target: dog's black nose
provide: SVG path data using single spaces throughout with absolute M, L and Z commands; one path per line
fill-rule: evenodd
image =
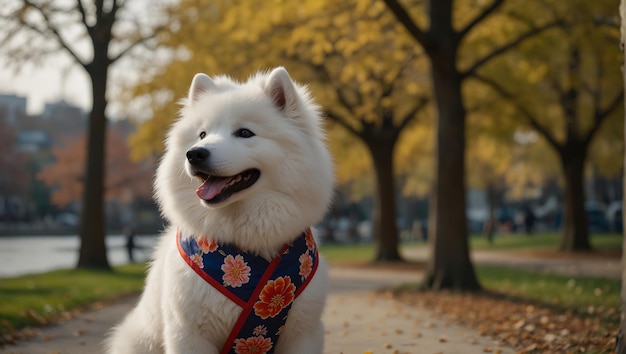
M 186 156 L 190 164 L 196 166 L 201 164 L 208 159 L 210 154 L 209 150 L 199 147 L 197 147 L 187 151 Z

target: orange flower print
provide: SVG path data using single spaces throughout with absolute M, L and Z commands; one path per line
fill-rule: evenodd
M 249 283 L 249 277 L 251 269 L 244 260 L 244 259 L 241 255 L 237 255 L 234 257 L 231 255 L 227 255 L 220 269 L 225 273 L 222 278 L 225 286 L 240 287 L 244 284 Z
M 258 336 L 263 336 L 267 335 L 267 330 L 266 326 L 260 325 L 259 325 L 255 327 L 253 331 L 253 335 Z
M 255 303 L 254 308 L 255 314 L 263 319 L 267 319 L 269 317 L 274 317 L 281 312 L 280 311 L 291 303 L 294 299 L 295 285 L 291 283 L 291 279 L 290 276 L 280 277 L 275 280 L 268 281 L 261 292 L 259 298 L 261 299 Z
M 307 247 L 309 250 L 313 250 L 315 247 L 315 241 L 312 233 L 309 228 L 309 230 L 306 231 L 305 241 L 306 240 Z
M 235 339 L 235 354 L 264 354 L 268 352 L 272 347 L 272 343 L 270 338 L 265 338 L 261 336 L 254 337 L 250 337 L 246 339 Z
M 204 267 L 203 262 L 203 260 L 201 256 L 197 254 L 195 254 L 191 256 L 191 260 L 200 268 L 202 269 Z
M 306 279 L 310 274 L 312 270 L 313 259 L 310 255 L 308 251 L 307 251 L 299 257 L 300 266 L 299 271 L 299 275 L 301 275 L 303 279 Z
M 206 254 L 210 252 L 214 252 L 218 247 L 217 243 L 214 241 L 209 241 L 206 236 L 202 236 L 202 237 L 198 239 L 197 243 L 200 248 L 204 254 Z

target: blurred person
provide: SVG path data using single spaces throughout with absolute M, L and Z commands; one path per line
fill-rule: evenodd
M 123 233 L 126 239 L 126 243 L 125 246 L 127 250 L 129 262 L 132 263 L 134 262 L 133 251 L 135 247 L 135 233 L 132 227 L 130 226 L 125 226 L 123 229 Z

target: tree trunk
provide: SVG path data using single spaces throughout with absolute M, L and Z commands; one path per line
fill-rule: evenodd
M 438 116 L 436 146 L 435 173 L 429 208 L 429 236 L 431 251 L 426 278 L 425 286 L 432 289 L 451 288 L 469 290 L 480 289 L 469 256 L 467 224 L 465 205 L 464 163 L 465 143 L 465 112 L 461 92 L 462 77 L 456 68 L 457 52 L 461 38 L 452 25 L 453 0 L 428 0 L 427 6 L 430 29 L 426 32 L 422 32 L 406 11 L 395 1 L 385 1 L 396 17 L 422 46 L 429 58 Z
M 379 139 L 371 141 L 368 145 L 373 161 L 376 177 L 376 196 L 374 206 L 373 228 L 376 247 L 376 253 L 374 261 L 379 262 L 401 260 L 398 244 L 398 232 L 395 219 L 396 217 L 395 190 L 393 162 L 393 152 L 395 144 L 395 139 Z
M 104 193 L 106 130 L 106 94 L 108 67 L 108 60 L 106 49 L 94 45 L 94 59 L 88 70 L 92 84 L 92 93 L 93 103 L 89 118 L 88 133 L 88 143 L 85 186 L 83 197 L 81 220 L 79 230 L 79 234 L 81 242 L 77 267 L 82 268 L 92 268 L 111 269 L 107 257 L 105 236 Z
M 616 354 L 626 354 L 626 340 L 624 340 L 624 334 L 626 334 L 626 262 L 623 258 L 622 263 L 622 274 L 621 297 L 621 317 L 620 330 L 617 342 L 616 343 Z M 626 87 L 626 72 L 624 66 L 624 44 L 626 44 L 626 0 L 621 0 L 619 9 L 621 20 L 621 31 L 622 65 L 622 73 L 624 80 L 624 87 Z M 622 231 L 623 235 L 622 255 L 626 255 L 626 229 Z M 626 210 L 622 207 L 622 218 L 626 217 Z M 626 205 L 626 193 L 623 197 L 622 206 Z M 626 174 L 623 178 L 623 186 L 626 187 Z M 625 165 L 626 163 L 626 150 L 623 157 Z M 624 125 L 624 135 L 626 138 L 626 123 Z M 623 120 L 626 122 L 626 114 Z
M 583 180 L 585 155 L 584 151 L 573 153 L 571 152 L 562 154 L 561 159 L 565 178 L 564 199 L 563 222 L 563 235 L 560 249 L 566 251 L 586 251 L 591 250 L 587 221 L 585 210 L 584 183 Z
M 462 79 L 456 68 L 457 43 L 453 40 L 454 32 L 451 26 L 441 26 L 442 21 L 431 17 L 431 22 L 439 24 L 438 30 L 440 34 L 438 44 L 426 49 L 430 59 L 433 84 L 438 114 L 437 125 L 435 171 L 430 205 L 429 224 L 429 237 L 431 252 L 427 270 L 425 286 L 435 290 L 447 288 L 463 290 L 476 290 L 480 289 L 469 255 L 464 173 L 465 167 L 465 111 L 461 91 Z M 436 3 L 431 2 L 431 6 L 437 6 Z

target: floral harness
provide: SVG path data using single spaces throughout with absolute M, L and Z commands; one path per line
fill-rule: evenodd
M 294 300 L 306 287 L 316 271 L 318 264 L 318 251 L 311 230 L 308 229 L 292 243 L 283 247 L 279 255 L 269 262 L 265 259 L 231 245 L 219 245 L 213 241 L 209 241 L 205 236 L 197 238 L 192 236 L 184 237 L 182 232 L 178 230 L 176 239 L 180 254 L 193 270 L 208 283 L 243 309 L 220 352 L 221 354 L 232 353 L 236 354 L 253 353 L 273 353 L 277 342 L 287 319 L 289 310 Z

